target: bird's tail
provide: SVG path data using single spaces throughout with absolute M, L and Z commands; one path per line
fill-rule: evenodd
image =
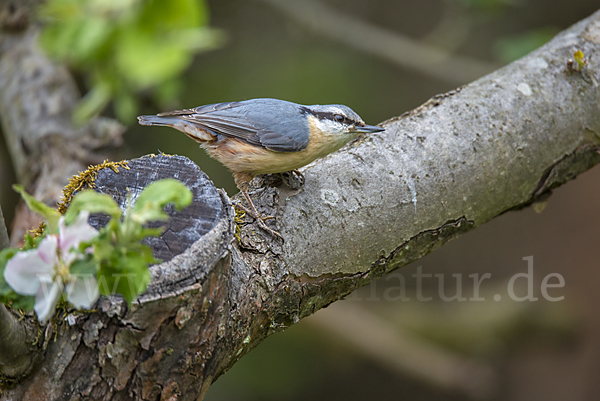
M 151 126 L 155 125 L 160 126 L 173 126 L 182 122 L 180 119 L 172 117 L 161 117 L 154 115 L 145 115 L 141 116 L 138 116 L 138 121 L 140 125 L 147 126 Z
M 166 126 L 174 128 L 184 133 L 196 141 L 201 143 L 206 142 L 210 142 L 216 140 L 216 136 L 198 124 L 186 120 L 178 117 L 166 117 L 154 115 L 145 115 L 137 117 L 139 124 L 145 126 Z

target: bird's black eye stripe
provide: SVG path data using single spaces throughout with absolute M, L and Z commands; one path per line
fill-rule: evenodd
M 305 114 L 307 113 L 312 115 L 321 120 L 327 119 L 338 122 L 350 125 L 356 124 L 358 123 L 348 118 L 343 115 L 338 113 L 328 112 L 316 112 L 305 107 L 300 110 Z
M 324 117 L 334 121 L 349 125 L 352 125 L 357 123 L 341 114 L 337 114 L 331 113 L 331 115 Z

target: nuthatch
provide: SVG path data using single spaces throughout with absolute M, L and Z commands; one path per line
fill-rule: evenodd
M 265 98 L 207 105 L 195 108 L 162 113 L 154 116 L 141 116 L 137 118 L 141 125 L 149 125 L 167 126 L 177 129 L 201 144 L 210 156 L 222 163 L 232 172 L 237 186 L 247 199 L 261 227 L 280 236 L 265 225 L 248 194 L 249 183 L 256 175 L 285 172 L 297 169 L 317 159 L 337 150 L 360 133 L 370 133 L 384 131 L 381 127 L 367 125 L 353 110 L 343 105 L 315 105 L 307 106 L 281 100 Z

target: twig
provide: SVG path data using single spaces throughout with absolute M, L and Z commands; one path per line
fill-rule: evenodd
M 336 338 L 341 339 L 359 353 L 400 374 L 413 376 L 427 383 L 451 390 L 457 390 L 477 399 L 485 398 L 494 392 L 498 378 L 489 366 L 449 351 L 393 326 L 367 310 L 349 302 L 339 302 L 306 319 L 309 324 L 332 333 Z
M 463 84 L 487 74 L 497 69 L 499 65 L 467 57 L 455 55 L 441 49 L 411 39 L 398 33 L 375 26 L 314 0 L 261 0 L 281 10 L 289 17 L 323 35 L 342 42 L 359 50 L 382 58 L 404 67 L 410 68 L 447 82 L 454 84 Z
M 0 251 L 8 247 L 10 242 L 6 225 L 3 215 L 2 210 L 0 205 Z

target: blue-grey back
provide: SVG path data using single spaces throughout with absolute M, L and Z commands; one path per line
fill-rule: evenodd
M 288 152 L 303 150 L 308 145 L 310 132 L 307 117 L 302 111 L 302 107 L 294 103 L 281 100 L 264 98 L 237 102 L 220 103 L 202 106 L 196 108 L 178 112 L 179 117 L 207 128 L 218 136 L 234 137 L 254 145 L 262 146 L 275 151 Z

